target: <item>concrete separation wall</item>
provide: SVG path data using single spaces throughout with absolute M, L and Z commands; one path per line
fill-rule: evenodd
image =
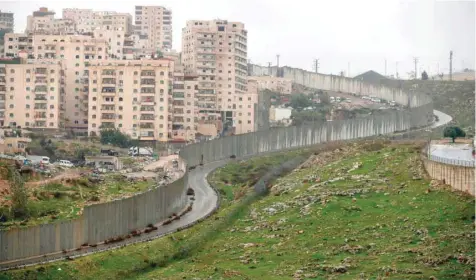
M 409 111 L 392 111 L 382 116 L 331 122 L 309 126 L 291 127 L 262 131 L 217 139 L 187 146 L 181 150 L 180 155 L 189 167 L 229 158 L 233 155 L 239 158 L 269 152 L 302 147 L 339 140 L 348 140 L 381 135 L 430 125 L 433 119 L 433 107 L 430 99 L 424 95 L 412 95 L 399 90 L 366 84 L 346 78 L 311 73 L 303 70 L 285 67 L 280 70 L 284 77 L 292 79 L 297 83 L 318 89 L 373 95 L 386 100 L 394 100 L 401 104 L 410 104 Z M 10 267 L 9 261 L 22 259 L 27 263 L 29 257 L 46 256 L 63 251 L 75 250 L 83 244 L 96 244 L 115 237 L 129 234 L 132 230 L 141 229 L 150 224 L 156 224 L 172 214 L 179 212 L 187 206 L 186 190 L 188 186 L 188 171 L 183 177 L 167 186 L 161 187 L 123 199 L 85 207 L 82 216 L 77 220 L 6 231 L 0 231 L 0 268 Z
M 475 196 L 475 171 L 474 167 L 469 167 L 453 165 L 443 163 L 434 161 L 424 157 L 423 160 L 425 168 L 429 175 L 433 178 L 439 180 L 444 180 L 445 183 L 449 185 L 454 189 L 460 191 L 465 192 L 474 196 Z

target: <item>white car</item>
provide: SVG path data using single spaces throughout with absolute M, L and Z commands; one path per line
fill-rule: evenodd
M 67 160 L 60 160 L 56 163 L 60 166 L 63 167 L 70 168 L 74 167 L 74 164 Z

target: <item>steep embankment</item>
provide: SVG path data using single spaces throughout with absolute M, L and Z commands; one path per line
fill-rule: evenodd
M 149 243 L 130 246 L 117 251 L 103 253 L 72 261 L 59 263 L 26 271 L 8 272 L 13 279 L 123 279 L 222 279 L 295 279 L 336 277 L 340 279 L 372 278 L 385 277 L 397 279 L 419 278 L 454 279 L 474 279 L 474 198 L 452 192 L 437 182 L 425 179 L 419 157 L 419 147 L 412 144 L 400 145 L 378 142 L 367 142 L 343 146 L 335 144 L 329 149 L 319 151 L 298 169 L 273 183 L 270 195 L 260 199 L 249 200 L 252 182 L 266 170 L 290 158 L 286 153 L 231 163 L 210 175 L 210 179 L 222 194 L 222 207 L 217 215 L 192 228 Z

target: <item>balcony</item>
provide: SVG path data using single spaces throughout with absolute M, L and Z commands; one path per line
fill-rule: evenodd
M 152 106 L 142 105 L 140 111 L 142 112 L 146 111 L 147 112 L 154 112 L 155 110 L 154 106 Z
M 116 114 L 102 114 L 101 117 L 101 119 L 112 120 L 116 118 L 115 115 Z
M 155 73 L 154 71 L 150 71 L 144 70 L 146 71 L 141 71 L 141 76 L 155 77 Z M 154 82 L 155 84 L 155 81 Z
M 47 92 L 47 86 L 37 86 L 34 88 L 34 92 Z
M 101 111 L 104 112 L 114 112 L 115 110 L 115 106 L 113 105 L 102 105 L 101 107 Z
M 38 94 L 36 94 L 34 100 L 37 101 L 42 101 L 47 102 L 47 98 L 46 95 Z
M 174 92 L 173 94 L 173 98 L 176 99 L 183 99 L 184 97 L 184 93 L 182 92 Z
M 37 110 L 47 110 L 47 108 L 46 104 L 42 103 L 35 103 L 34 109 Z
M 4 86 L 0 86 L 0 92 L 6 92 L 6 87 Z
M 37 68 L 35 71 L 35 75 L 38 76 L 46 76 L 47 74 L 47 69 L 45 68 Z
M 155 117 L 154 114 L 141 114 L 140 119 L 143 122 L 151 122 L 155 121 Z
M 116 91 L 116 88 L 114 87 L 103 87 L 101 91 L 103 93 L 101 94 L 108 95 L 115 95 Z
M 155 94 L 155 88 L 149 87 L 145 87 L 141 88 L 141 94 Z
M 46 85 L 48 83 L 47 80 L 48 79 L 36 79 L 35 82 L 35 84 L 40 85 Z
M 141 123 L 140 126 L 141 129 L 154 129 L 154 124 L 152 123 Z
M 150 87 L 150 86 L 155 87 L 156 81 L 155 83 L 155 79 L 141 79 L 141 86 Z
M 116 74 L 115 70 L 103 70 L 102 73 L 103 76 L 115 76 Z
M 4 77 L 0 77 L 0 84 L 5 84 L 6 83 L 6 79 Z
M 141 98 L 141 104 L 144 105 L 154 105 L 155 101 L 156 100 L 152 97 L 144 97 L 146 98 Z
M 103 86 L 115 86 L 116 84 L 116 79 L 114 78 L 103 78 L 102 81 Z
M 47 117 L 45 112 L 41 113 L 36 113 L 34 116 L 35 119 L 46 119 Z
M 101 129 L 111 129 L 115 128 L 114 123 L 115 122 L 102 122 L 100 126 Z
M 39 128 L 46 127 L 46 121 L 35 121 L 35 124 L 34 124 L 36 128 Z

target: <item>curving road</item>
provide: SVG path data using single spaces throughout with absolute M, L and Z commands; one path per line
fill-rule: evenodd
M 438 117 L 438 121 L 435 121 L 431 128 L 435 128 L 441 126 L 442 126 L 452 121 L 452 117 L 451 116 L 444 113 L 440 111 L 436 110 L 434 110 L 433 113 Z
M 211 188 L 206 179 L 208 174 L 215 169 L 226 164 L 226 163 L 231 160 L 227 159 L 210 163 L 203 166 L 198 166 L 193 170 L 189 171 L 188 183 L 190 187 L 194 189 L 195 193 L 192 210 L 170 224 L 162 226 L 160 222 L 155 225 L 159 228 L 153 232 L 112 244 L 102 244 L 95 247 L 87 247 L 79 251 L 74 251 L 66 253 L 54 253 L 47 256 L 41 256 L 18 260 L 0 264 L 0 270 L 4 270 L 52 262 L 67 258 L 65 257 L 74 258 L 84 256 L 103 251 L 116 249 L 127 245 L 152 240 L 191 226 L 201 221 L 211 215 L 217 208 L 219 202 L 217 193 Z

